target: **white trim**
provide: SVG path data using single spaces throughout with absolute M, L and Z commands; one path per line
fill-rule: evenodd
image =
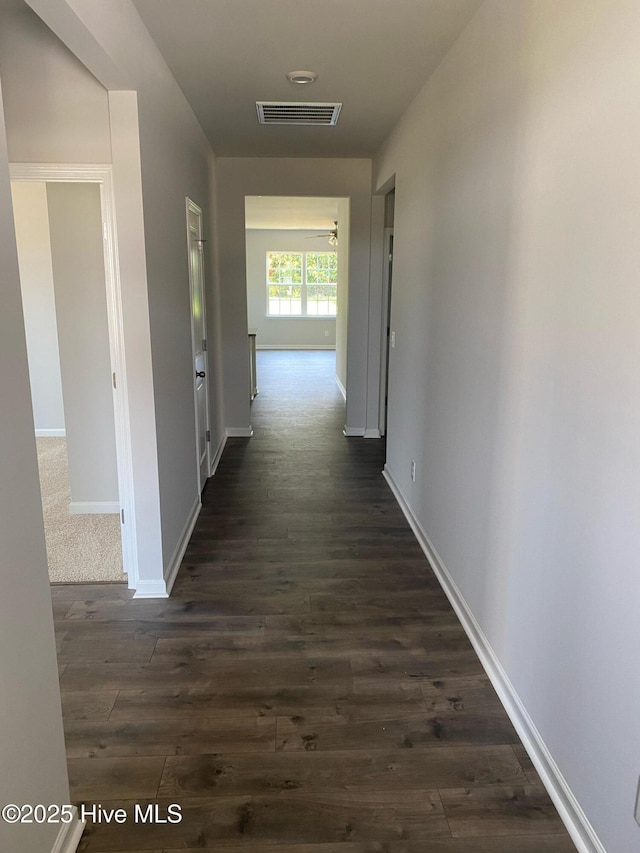
M 170 595 L 172 589 L 179 569 L 201 510 L 202 506 L 200 495 L 198 495 L 192 507 L 180 537 L 164 574 L 165 578 L 167 596 Z
M 381 438 L 381 434 L 379 428 L 367 428 L 364 432 L 364 439 L 377 439 Z
M 251 426 L 247 427 L 226 427 L 226 438 L 235 437 L 250 437 L 254 434 Z
M 70 823 L 61 824 L 58 834 L 51 850 L 51 853 L 74 853 L 77 849 L 86 824 L 86 821 L 80 821 L 78 817 L 78 811 L 76 806 L 71 806 L 75 817 Z
M 546 788 L 579 853 L 607 853 L 579 803 L 557 765 L 482 629 L 466 601 L 385 464 L 382 473 L 396 499 L 474 648 L 505 709 Z
M 119 501 L 71 501 L 69 504 L 69 514 L 118 514 L 121 508 Z
M 346 390 L 344 386 L 337 375 L 335 375 L 335 381 L 346 403 Z
M 151 580 L 139 579 L 135 591 L 133 599 L 165 599 L 169 597 L 169 593 L 167 588 L 167 584 L 165 580 Z
M 121 528 L 123 567 L 127 575 L 129 588 L 136 588 L 138 580 L 137 531 L 134 489 L 134 474 L 131 441 L 123 315 L 112 172 L 111 164 L 44 164 L 14 163 L 9 165 L 11 181 L 21 181 L 99 183 L 102 217 L 106 292 L 111 368 L 116 377 L 116 386 L 113 391 L 116 449 L 120 506 L 124 509 L 126 522 Z
M 63 429 L 35 429 L 35 437 L 66 437 L 66 429 L 62 428 Z
M 349 427 L 345 425 L 343 430 L 343 434 L 347 437 L 365 437 L 365 428 Z
M 227 435 L 223 435 L 219 444 L 212 458 L 211 467 L 211 476 L 213 476 L 216 471 L 226 445 Z
M 307 350 L 311 351 L 316 350 L 335 350 L 335 345 L 275 345 L 261 344 L 256 346 L 256 350 Z
M 389 302 L 391 281 L 389 275 L 389 254 L 392 254 L 390 244 L 395 231 L 393 227 L 385 226 L 383 233 L 383 269 L 381 317 L 380 346 L 381 350 L 380 357 L 380 376 L 379 421 L 381 436 L 384 436 L 387 417 L 387 398 L 388 394 L 387 381 L 387 367 L 389 356 L 389 342 L 387 336 L 387 328 L 389 320 L 390 308 Z

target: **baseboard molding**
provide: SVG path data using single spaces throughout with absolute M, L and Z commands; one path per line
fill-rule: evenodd
M 346 390 L 344 386 L 337 375 L 334 377 L 337 385 L 346 403 Z
M 118 514 L 120 511 L 120 503 L 117 501 L 103 501 L 81 502 L 71 501 L 69 505 L 69 514 Z
M 227 441 L 227 436 L 228 435 L 224 434 L 216 450 L 211 462 L 211 469 L 210 476 L 216 475 L 215 474 Z
M 35 437 L 66 437 L 66 429 L 62 428 L 63 429 L 35 429 Z
M 165 578 L 167 595 L 170 595 L 171 591 L 194 528 L 200 513 L 202 506 L 200 495 L 198 495 L 192 507 L 182 532 L 165 573 Z
M 509 717 L 524 745 L 579 853 L 607 853 L 557 765 L 473 613 L 420 523 L 386 466 L 382 473 L 396 499 L 471 642 Z
M 60 829 L 50 853 L 75 853 L 79 844 L 86 822 L 79 820 L 77 807 L 73 806 L 74 819 L 69 823 L 60 825 Z
M 257 350 L 328 350 L 334 350 L 336 349 L 335 345 L 272 345 L 262 344 L 255 346 Z
M 226 437 L 250 437 L 253 435 L 253 431 L 251 427 L 226 427 Z
M 347 437 L 364 437 L 365 433 L 365 429 L 358 427 L 349 427 L 345 425 L 343 429 L 343 434 Z
M 364 438 L 369 439 L 377 439 L 381 438 L 381 434 L 379 428 L 369 428 L 364 430 Z

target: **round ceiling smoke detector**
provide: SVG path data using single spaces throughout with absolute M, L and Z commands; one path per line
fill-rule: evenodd
M 301 85 L 310 84 L 314 82 L 318 76 L 316 72 L 305 70 L 299 70 L 287 73 L 286 76 L 290 82 Z

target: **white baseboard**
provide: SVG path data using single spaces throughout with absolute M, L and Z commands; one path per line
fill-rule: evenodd
M 253 431 L 251 427 L 226 427 L 226 437 L 250 437 L 253 435 Z
M 365 433 L 365 429 L 358 427 L 349 427 L 345 425 L 343 429 L 343 434 L 347 437 L 364 437 Z
M 138 579 L 133 599 L 164 599 L 169 597 L 169 593 L 166 580 L 150 580 Z
M 63 429 L 35 429 L 35 437 L 66 437 L 66 429 L 62 428 Z
M 60 825 L 60 829 L 52 848 L 51 853 L 75 853 L 85 827 L 85 821 L 79 821 L 77 807 L 73 806 L 74 818 L 70 823 Z
M 165 578 L 167 595 L 170 595 L 173 586 L 179 569 L 193 531 L 202 507 L 200 495 L 198 495 L 192 507 L 182 532 L 165 573 Z
M 117 501 L 101 501 L 81 502 L 71 501 L 69 505 L 69 514 L 118 514 L 120 511 L 120 503 Z
M 257 350 L 334 350 L 336 349 L 335 345 L 272 345 L 263 344 L 255 346 Z
M 217 469 L 219 463 L 226 444 L 227 436 L 225 433 L 222 438 L 215 452 L 211 461 L 211 469 L 210 476 L 214 475 Z
M 334 377 L 337 385 L 346 403 L 346 390 L 344 386 L 337 375 Z
M 385 464 L 382 472 L 452 606 L 455 611 L 506 711 L 546 788 L 579 853 L 607 853 L 553 758 L 497 656 L 463 596 Z
M 379 428 L 367 428 L 364 432 L 364 438 L 369 439 L 377 439 L 381 438 L 381 434 Z

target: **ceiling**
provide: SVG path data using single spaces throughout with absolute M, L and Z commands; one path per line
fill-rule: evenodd
M 245 200 L 245 223 L 247 229 L 302 230 L 331 230 L 338 217 L 338 198 L 272 196 L 248 196 Z
M 481 4 L 480 0 L 277 0 L 133 0 L 138 11 L 190 103 L 218 156 L 372 156 Z M 344 103 L 337 127 L 259 126 L 255 106 L 256 100 L 340 102 Z M 310 86 L 298 86 L 285 79 L 286 72 L 301 69 L 317 71 L 318 79 Z

